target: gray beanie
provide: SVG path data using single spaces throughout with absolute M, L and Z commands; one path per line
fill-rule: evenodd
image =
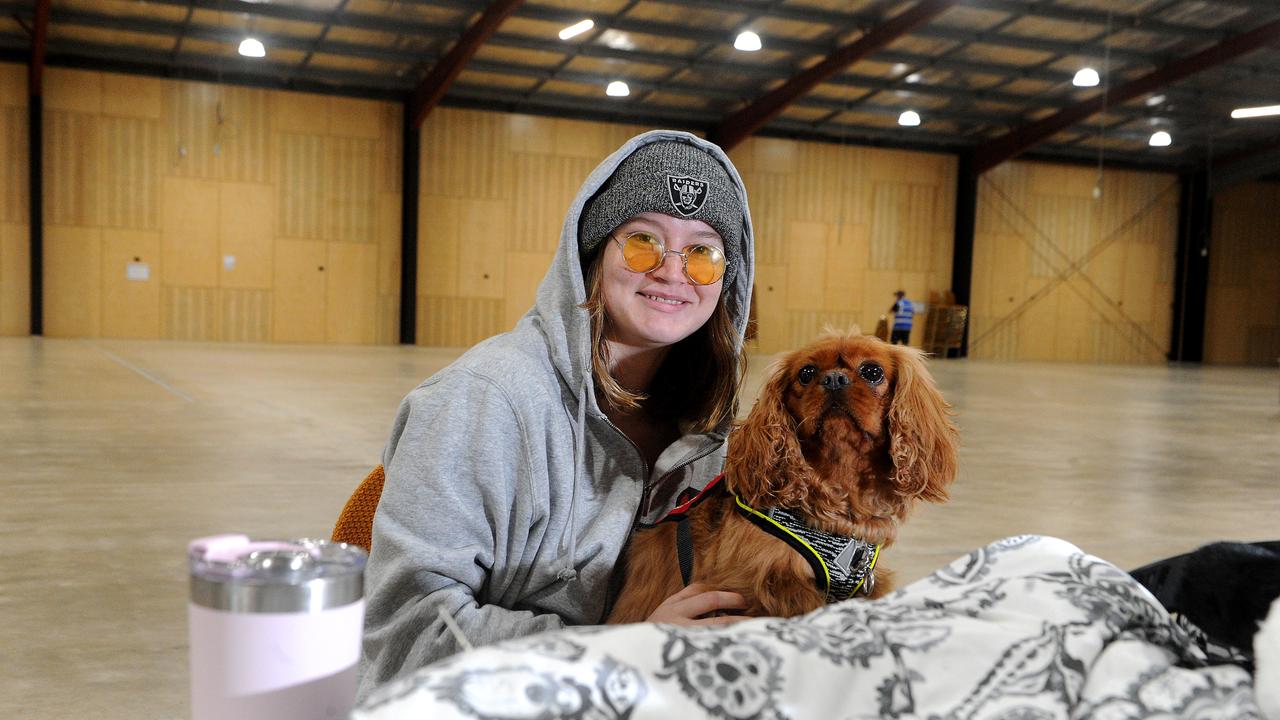
M 664 140 L 643 146 L 621 162 L 611 177 L 597 194 L 586 203 L 579 224 L 580 255 L 585 260 L 612 231 L 629 219 L 646 212 L 657 212 L 681 219 L 702 220 L 722 237 L 728 266 L 735 264 L 743 228 L 743 213 L 736 186 L 717 158 L 699 147 L 680 141 Z M 726 272 L 726 285 L 732 280 L 732 273 Z

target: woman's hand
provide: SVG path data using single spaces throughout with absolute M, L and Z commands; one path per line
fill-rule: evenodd
M 706 626 L 731 624 L 750 618 L 742 615 L 719 615 L 724 611 L 739 611 L 745 608 L 747 602 L 740 594 L 732 592 L 712 590 L 703 583 L 693 583 L 667 598 L 645 621 L 686 626 Z M 714 612 L 714 616 L 702 617 Z

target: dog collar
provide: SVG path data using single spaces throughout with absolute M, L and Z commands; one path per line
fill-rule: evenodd
M 861 591 L 868 595 L 873 591 L 875 582 L 874 572 L 882 545 L 869 543 L 860 539 L 822 532 L 808 526 L 792 511 L 782 508 L 768 508 L 762 511 L 748 506 L 738 495 L 733 495 L 737 511 L 766 532 L 785 542 L 809 562 L 813 570 L 818 589 L 825 594 L 828 603 L 843 601 L 852 597 Z

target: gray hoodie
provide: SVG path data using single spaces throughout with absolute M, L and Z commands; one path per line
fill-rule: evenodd
M 634 138 L 598 166 L 583 184 L 566 217 L 559 246 L 532 308 L 510 332 L 483 341 L 412 391 L 400 405 L 384 455 L 386 482 L 376 514 L 366 580 L 367 611 L 361 666 L 361 698 L 376 686 L 458 651 L 460 646 L 438 615 L 447 612 L 474 646 L 572 625 L 601 623 L 610 601 L 612 574 L 635 523 L 661 518 L 684 487 L 704 485 L 722 470 L 727 426 L 705 434 L 686 434 L 665 450 L 652 468 L 598 406 L 593 388 L 589 322 L 579 254 L 578 225 L 585 202 L 599 190 L 622 160 L 644 144 L 672 139 L 704 147 L 723 163 L 736 188 L 744 215 L 742 238 L 723 289 L 741 343 L 747 322 L 754 268 L 753 237 L 745 191 L 737 171 L 719 148 L 682 131 L 652 131 Z

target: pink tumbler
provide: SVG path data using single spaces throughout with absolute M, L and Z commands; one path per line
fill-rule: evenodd
M 194 540 L 189 547 L 190 578 L 189 627 L 192 719 L 197 720 L 310 720 L 347 717 L 354 703 L 364 613 L 363 590 L 364 551 L 354 546 L 322 540 L 252 541 L 245 535 L 223 535 Z

